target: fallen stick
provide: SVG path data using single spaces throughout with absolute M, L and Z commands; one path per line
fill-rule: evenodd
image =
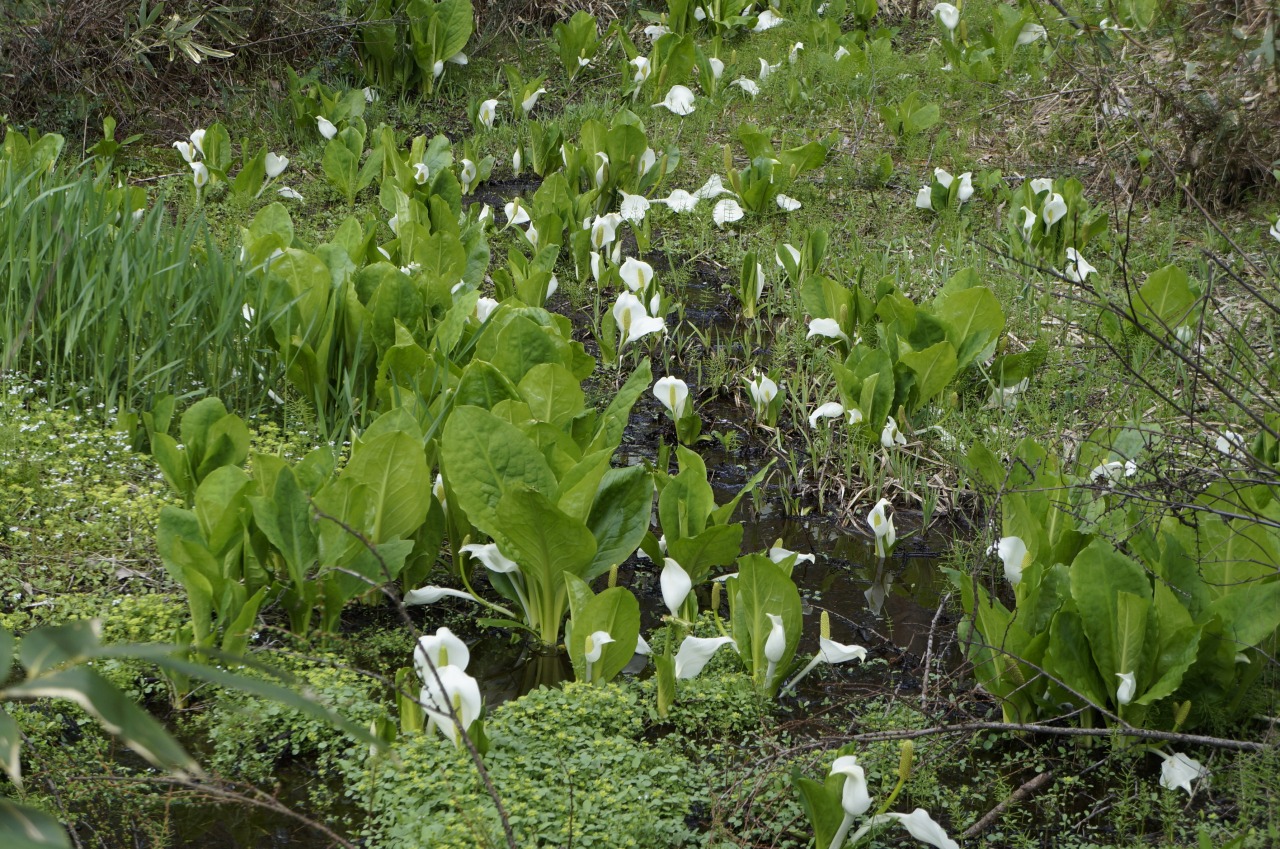
M 1008 808 L 1041 789 L 1053 780 L 1053 771 L 1045 771 L 1034 776 L 1015 790 L 963 833 L 962 838 L 966 839 L 976 837 L 992 825 Z

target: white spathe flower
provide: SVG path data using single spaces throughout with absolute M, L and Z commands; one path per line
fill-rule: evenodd
M 772 73 L 780 68 L 781 63 L 773 64 L 769 64 L 762 56 L 759 60 L 760 66 L 759 78 L 760 82 L 764 83 Z
M 675 677 L 679 680 L 692 679 L 700 673 L 718 649 L 725 645 L 734 645 L 733 639 L 727 636 L 708 638 L 690 636 L 685 638 L 676 654 L 674 665 Z
M 841 329 L 837 320 L 833 318 L 815 318 L 810 321 L 808 334 L 806 338 L 822 337 L 842 340 L 846 343 L 850 342 L 848 335 Z
M 433 76 L 433 80 L 438 80 L 442 75 L 444 71 L 444 60 L 436 60 L 433 65 L 432 72 Z
M 200 156 L 204 156 L 203 143 L 206 133 L 206 129 L 195 129 L 190 135 L 190 141 Z
M 459 177 L 461 185 L 461 191 L 463 195 L 467 195 L 471 193 L 477 179 L 478 173 L 476 164 L 472 160 L 464 158 L 462 161 Z
M 302 195 L 294 189 L 286 186 L 279 188 L 277 194 L 282 197 L 293 200 L 301 201 L 305 200 Z
M 197 161 L 189 163 L 193 173 L 192 177 L 195 187 L 199 189 L 205 186 L 209 181 L 209 172 L 207 166 L 202 162 Z
M 786 649 L 786 634 L 782 617 L 776 614 L 766 613 L 771 625 L 769 634 L 765 641 L 764 654 L 767 661 L 772 665 L 779 663 L 782 659 Z M 772 678 L 771 674 L 767 678 Z
M 593 247 L 600 249 L 613 243 L 616 238 L 616 232 L 622 221 L 621 215 L 617 213 L 609 213 L 602 216 L 596 216 L 591 225 L 590 242 Z
M 1053 193 L 1046 202 L 1042 210 L 1042 216 L 1045 223 L 1046 227 L 1050 227 L 1063 217 L 1065 216 L 1068 210 L 1064 199 L 1062 195 L 1057 193 Z
M 196 153 L 194 148 L 189 142 L 183 141 L 176 141 L 171 144 L 181 155 L 185 162 L 189 163 L 193 163 Z
M 465 671 L 469 663 L 470 654 L 468 646 L 447 627 L 441 626 L 434 635 L 429 634 L 421 636 L 413 654 L 413 664 L 420 679 L 426 684 L 432 676 L 431 667 L 438 669 L 451 665 L 455 666 Z
M 1037 40 L 1047 38 L 1047 32 L 1044 26 L 1030 22 L 1023 25 L 1016 41 L 1017 46 L 1023 46 L 1031 43 Z
M 695 7 L 694 12 L 694 19 L 700 22 L 705 20 L 707 16 L 705 9 L 700 5 Z
M 972 176 L 971 172 L 964 172 L 959 177 L 959 187 L 957 191 L 957 195 L 958 199 L 961 204 L 968 202 L 972 197 L 974 193 L 974 188 L 972 182 Z
M 604 646 L 616 641 L 607 631 L 599 630 L 588 635 L 584 643 L 585 679 L 589 682 L 593 680 L 593 665 L 599 661 L 602 655 Z
M 477 216 L 477 221 L 483 228 L 492 225 L 494 219 L 493 210 L 489 204 L 485 202 L 482 206 L 480 211 Z
M 500 303 L 496 300 L 488 297 L 482 297 L 477 300 L 475 311 L 476 318 L 482 323 L 486 321 Z
M 460 51 L 445 59 L 445 61 L 452 64 L 463 66 L 467 65 L 469 62 L 469 57 L 464 52 Z
M 424 163 L 420 162 L 414 164 L 414 173 L 413 177 L 414 181 L 417 185 L 424 185 L 429 178 L 430 174 L 429 167 Z
M 641 155 L 637 164 L 639 172 L 642 177 L 648 173 L 656 164 L 657 160 L 657 154 L 652 147 L 647 147 Z
M 1133 477 L 1137 472 L 1137 466 L 1134 460 L 1112 460 L 1100 464 L 1092 469 L 1088 477 L 1091 482 L 1103 481 L 1109 484 L 1119 481 L 1123 477 Z
M 558 289 L 559 283 L 556 275 L 552 274 L 547 285 L 546 298 L 552 297 Z
M 826 418 L 838 418 L 843 416 L 845 412 L 843 405 L 838 402 L 833 402 L 824 403 L 811 412 L 808 417 L 809 423 L 811 428 L 816 428 L 819 419 Z
M 753 98 L 757 96 L 760 90 L 757 83 L 745 77 L 739 77 L 731 82 L 729 85 L 739 87 L 745 93 Z
M 1121 679 L 1117 689 L 1116 696 L 1117 704 L 1122 706 L 1130 703 L 1135 695 L 1136 689 L 1136 681 L 1134 673 L 1128 672 L 1126 673 L 1116 673 L 1116 677 Z
M 780 248 L 775 251 L 775 260 L 778 267 L 784 268 L 787 266 L 782 258 L 782 252 L 785 250 L 790 257 L 793 264 L 798 266 L 801 259 L 801 252 L 796 248 L 790 244 L 784 243 Z
M 944 189 L 949 189 L 954 179 L 953 175 L 941 168 L 935 168 L 934 173 L 934 180 L 940 184 Z
M 668 34 L 672 31 L 665 25 L 654 24 L 645 27 L 643 30 L 644 34 L 648 37 L 651 43 L 655 42 L 664 35 Z
M 778 15 L 771 9 L 766 9 L 758 16 L 757 21 L 752 31 L 758 33 L 766 31 L 782 24 L 786 20 Z
M 1022 225 L 1024 237 L 1029 237 L 1036 221 L 1036 215 L 1034 210 L 1022 205 L 1021 210 L 1025 216 Z
M 512 201 L 504 204 L 504 213 L 507 219 L 508 225 L 519 225 L 529 223 L 531 219 L 528 213 L 524 208 L 521 199 L 517 198 Z
M 725 66 L 723 61 L 717 57 L 710 57 L 708 60 L 708 64 L 711 69 L 713 78 L 716 80 L 720 79 L 723 73 Z
M 881 558 L 886 557 L 896 542 L 896 531 L 893 520 L 885 510 L 892 505 L 887 499 L 882 498 L 876 504 L 868 515 L 867 521 L 875 536 L 875 543 L 876 555 Z
M 1066 252 L 1067 262 L 1064 275 L 1074 282 L 1084 282 L 1090 273 L 1094 273 L 1098 270 L 1085 260 L 1074 247 L 1067 247 Z
M 804 51 L 804 44 L 801 42 L 796 42 L 790 49 L 788 56 L 788 62 L 793 65 L 798 61 L 800 52 Z
M 428 586 L 404 593 L 403 602 L 406 606 L 433 604 L 446 597 L 451 597 L 474 601 L 474 596 L 464 591 L 436 586 Z
M 641 56 L 637 56 L 629 62 L 637 69 L 633 76 L 633 83 L 640 84 L 644 82 L 649 78 L 652 71 L 651 61 L 647 57 Z
M 628 256 L 619 269 L 620 276 L 630 291 L 635 292 L 645 289 L 654 277 L 654 269 L 650 264 Z
M 1031 563 L 1031 557 L 1024 540 L 1016 536 L 1008 536 L 1000 539 L 993 547 L 994 552 L 998 555 L 1003 563 L 1005 576 L 1011 585 L 1016 586 L 1020 583 L 1024 569 Z
M 834 60 L 838 62 L 841 59 L 851 55 L 849 50 L 844 45 L 840 45 L 834 55 Z
M 886 822 L 893 819 L 898 820 L 911 836 L 920 841 L 940 849 L 959 849 L 959 845 L 947 835 L 940 825 L 933 820 L 927 811 L 921 808 L 916 808 L 909 814 L 891 812 L 872 818 L 876 820 Z
M 915 206 L 917 209 L 932 210 L 932 190 L 930 186 L 923 186 L 918 191 L 915 200 Z
M 620 295 L 613 308 L 613 315 L 619 331 L 620 339 L 619 348 L 636 341 L 648 334 L 665 331 L 665 321 L 660 317 L 651 317 L 638 297 L 628 291 Z
M 368 105 L 381 99 L 377 91 L 371 87 L 364 87 L 362 91 L 365 101 Z
M 666 376 L 656 381 L 652 391 L 654 395 L 672 415 L 674 419 L 681 420 L 685 415 L 689 391 L 687 384 L 683 380 L 670 376 Z
M 1012 385 L 1002 387 L 993 385 L 991 394 L 986 404 L 986 408 L 993 409 L 1007 409 L 1016 407 L 1018 396 L 1029 386 L 1029 378 L 1024 378 Z
M 456 716 L 464 731 L 468 730 L 473 722 L 480 716 L 482 701 L 477 680 L 453 664 L 438 668 L 421 690 L 420 701 L 429 718 L 428 726 L 434 725 L 456 746 L 459 742 L 458 726 L 452 716 Z
M 860 409 L 855 407 L 847 410 L 848 418 L 848 424 L 853 425 L 861 423 L 864 419 L 863 415 Z
M 779 389 L 778 385 L 766 375 L 760 375 L 748 382 L 748 388 L 752 398 L 752 404 L 758 415 L 763 415 L 778 393 Z
M 800 201 L 784 194 L 779 193 L 775 199 L 779 208 L 788 212 L 800 209 L 802 205 Z
M 820 643 L 819 650 L 805 667 L 785 685 L 787 689 L 792 689 L 819 664 L 824 662 L 832 665 L 856 659 L 861 662 L 865 662 L 867 652 L 865 648 L 855 645 L 841 644 L 825 637 L 820 637 Z
M 521 105 L 523 113 L 526 117 L 530 113 L 535 106 L 541 94 L 546 93 L 545 87 L 540 87 L 531 93 L 523 99 Z
M 523 160 L 521 147 L 517 146 L 512 155 L 512 166 L 514 175 L 519 176 L 522 172 L 522 168 Z
M 651 646 L 649 645 L 642 635 L 638 635 L 637 640 L 637 645 L 635 651 L 636 654 L 644 656 L 648 656 L 652 654 Z
M 496 543 L 480 544 L 472 544 L 461 546 L 460 551 L 469 554 L 479 560 L 489 570 L 497 573 L 504 574 L 519 573 L 519 567 L 517 563 L 504 556 L 500 551 Z
M 1229 429 L 1224 431 L 1215 439 L 1215 447 L 1217 451 L 1230 457 L 1243 458 L 1247 453 L 1247 446 L 1244 437 L 1240 434 Z
M 498 99 L 488 99 L 481 102 L 477 112 L 477 117 L 480 123 L 487 129 L 493 129 L 496 119 L 496 110 L 499 104 Z
M 601 162 L 594 175 L 594 185 L 598 188 L 604 185 L 608 178 L 610 161 L 606 152 L 599 151 L 595 154 Z
M 672 617 L 678 617 L 681 608 L 692 589 L 691 576 L 673 559 L 667 556 L 664 560 L 664 566 L 660 576 L 660 587 L 664 602 Z
M 895 445 L 905 446 L 907 443 L 906 437 L 901 433 L 893 416 L 887 416 L 885 425 L 882 430 L 881 439 L 882 446 L 887 449 L 892 449 Z
M 699 200 L 697 196 L 682 189 L 676 189 L 666 198 L 654 200 L 655 203 L 661 203 L 666 205 L 673 211 L 677 213 L 686 213 L 692 211 L 696 206 Z
M 726 194 L 734 194 L 731 190 L 725 187 L 721 178 L 718 174 L 713 174 L 707 180 L 695 193 L 696 197 L 701 200 L 710 200 Z
M 316 120 L 318 129 L 322 136 L 327 140 L 333 139 L 337 133 L 337 127 L 324 116 L 317 116 Z
M 596 251 L 590 251 L 590 266 L 593 277 L 597 283 L 600 281 L 602 274 L 607 267 L 607 257 L 602 256 L 602 254 Z
M 1207 779 L 1211 772 L 1199 762 L 1181 753 L 1174 752 L 1166 755 L 1158 750 L 1153 750 L 1164 758 L 1161 771 L 1160 783 L 1162 787 L 1172 790 L 1180 788 L 1186 790 L 1189 795 L 1193 793 L 1192 782 L 1198 779 Z
M 932 13 L 943 25 L 949 32 L 954 32 L 959 23 L 960 11 L 956 6 L 950 3 L 943 2 L 934 6 Z
M 841 774 L 846 777 L 842 791 L 841 804 L 845 815 L 850 818 L 861 816 L 871 807 L 872 801 L 867 788 L 864 771 L 857 761 L 857 757 L 852 754 L 835 759 L 830 771 L 831 775 Z
M 1280 217 L 1277 217 L 1269 229 L 1269 234 L 1278 241 L 1280 241 Z
M 767 555 L 772 562 L 776 563 L 780 563 L 793 556 L 796 557 L 796 564 L 803 562 L 816 563 L 816 557 L 813 553 L 804 554 L 789 550 L 779 545 L 775 545 L 768 550 Z
M 716 202 L 713 212 L 713 220 L 717 227 L 723 228 L 725 224 L 736 222 L 744 217 L 744 212 L 737 202 L 731 198 L 723 198 Z
M 1053 182 L 1052 178 L 1033 178 L 1030 182 L 1031 188 L 1033 195 L 1038 195 L 1043 192 L 1052 193 L 1053 187 Z
M 619 213 L 623 219 L 635 224 L 640 224 L 644 220 L 651 205 L 650 201 L 642 195 L 630 194 L 621 189 L 622 200 L 620 204 Z
M 664 107 L 677 115 L 686 116 L 695 112 L 695 97 L 692 91 L 685 86 L 676 84 L 670 89 L 663 100 L 652 105 L 655 107 Z
M 274 153 L 268 153 L 264 160 L 266 176 L 269 179 L 275 179 L 287 168 L 289 161 L 288 157 L 278 156 Z

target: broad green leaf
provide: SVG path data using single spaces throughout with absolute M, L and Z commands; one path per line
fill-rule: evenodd
M 454 409 L 444 429 L 441 445 L 441 461 L 460 507 L 474 525 L 491 536 L 501 535 L 502 527 L 496 514 L 498 504 L 504 495 L 515 487 L 523 486 L 541 493 L 556 491 L 556 480 L 543 456 L 534 443 L 517 428 L 479 407 L 461 406 Z
M 17 723 L 10 714 L 0 707 L 0 767 L 14 785 L 21 788 L 22 784 L 21 763 L 20 759 L 23 734 Z
M 606 471 L 586 522 L 597 544 L 594 558 L 584 577 L 589 580 L 620 564 L 636 550 L 648 529 L 652 501 L 653 479 L 641 465 Z
M 242 512 L 246 505 L 246 496 L 252 488 L 252 482 L 247 473 L 237 466 L 227 465 L 213 470 L 200 484 L 196 491 L 194 511 L 200 524 L 201 533 L 211 553 L 216 557 L 220 557 L 236 544 L 243 540 L 244 526 Z
M 94 656 L 98 648 L 101 631 L 101 621 L 94 619 L 72 621 L 65 624 L 40 627 L 26 634 L 19 645 L 19 660 L 29 677 L 34 677 L 63 665 L 76 663 Z
M 593 665 L 592 680 L 609 682 L 631 661 L 638 643 L 640 627 L 640 614 L 639 605 L 634 595 L 624 587 L 612 587 L 587 599 L 580 593 L 585 583 L 573 575 L 566 575 L 566 583 L 578 585 L 577 600 L 585 600 L 585 604 L 574 604 L 575 593 L 571 588 L 572 631 L 566 631 L 566 646 L 578 680 L 586 680 L 585 643 L 588 636 L 597 631 L 606 631 L 615 641 L 604 645 L 600 659 Z
M 1120 553 L 1106 541 L 1097 539 L 1078 554 L 1071 566 L 1071 592 L 1096 664 L 1108 692 L 1114 693 L 1118 673 L 1139 671 L 1135 669 L 1118 669 L 1116 663 L 1130 655 L 1121 655 L 1121 647 L 1116 628 L 1118 618 L 1117 597 L 1122 593 L 1128 593 L 1146 600 L 1152 595 L 1150 585 L 1142 566 Z
M 1089 641 L 1080 617 L 1073 607 L 1069 610 L 1064 609 L 1055 616 L 1050 629 L 1050 641 L 1044 655 L 1043 664 L 1046 672 L 1062 681 L 1092 704 L 1102 706 L 1108 703 L 1107 693 L 1115 690 L 1105 688 L 1090 650 Z
M 454 395 L 454 405 L 459 406 L 472 406 L 478 408 L 491 409 L 502 401 L 520 398 L 518 389 L 495 365 L 475 358 L 465 368 Z
M 609 470 L 613 452 L 609 449 L 602 449 L 585 456 L 561 476 L 555 500 L 559 508 L 575 518 L 586 520 L 591 511 L 604 476 Z
M 1155 327 L 1175 328 L 1186 321 L 1197 300 L 1186 273 L 1176 266 L 1170 265 L 1151 273 L 1138 291 L 1134 303 L 1135 318 Z
M 381 434 L 365 442 L 354 454 L 341 475 L 351 479 L 355 484 L 369 486 L 376 524 L 367 530 L 372 541 L 378 544 L 397 538 L 402 539 L 413 533 L 424 522 L 430 499 L 429 472 L 420 440 L 404 430 Z
M 65 829 L 58 821 L 41 810 L 19 803 L 0 795 L 0 844 L 9 849 L 71 849 L 72 845 Z
M 973 362 L 984 350 L 996 342 L 1005 325 L 1005 317 L 998 301 L 987 287 L 973 287 L 955 292 L 937 300 L 934 306 L 937 317 L 946 325 L 947 339 L 955 347 L 957 371 L 963 369 Z
M 715 508 L 714 493 L 708 481 L 705 464 L 697 453 L 682 446 L 677 446 L 680 471 L 664 487 L 659 497 L 659 517 L 662 529 L 669 540 L 694 536 L 706 529 L 708 517 Z
M 917 406 L 931 399 L 945 388 L 955 376 L 957 369 L 956 350 L 950 342 L 942 341 L 923 350 L 904 353 L 901 357 L 901 362 L 916 373 L 916 385 L 918 392 Z
M 731 582 L 733 586 L 731 592 L 735 598 L 732 615 L 733 634 L 744 662 L 762 691 L 773 694 L 787 673 L 800 638 L 803 621 L 799 591 L 790 577 L 768 558 L 760 555 L 749 555 L 740 559 L 739 577 Z M 766 614 L 773 614 L 781 617 L 786 638 L 785 649 L 775 669 L 772 680 L 765 680 L 768 664 L 764 651 L 772 625 Z
M 300 586 L 318 559 L 318 532 L 312 521 L 312 512 L 307 495 L 300 485 L 292 469 L 286 467 L 277 475 L 271 497 L 255 497 L 250 499 L 256 523 L 285 561 L 290 579 L 295 586 Z
M 568 369 L 557 363 L 548 362 L 534 366 L 520 380 L 518 388 L 521 396 L 529 406 L 534 418 L 562 428 L 584 409 L 585 396 L 578 381 Z
M 518 485 L 508 489 L 501 497 L 496 510 L 499 532 L 495 537 L 508 540 L 513 549 L 512 556 L 521 566 L 521 570 L 527 579 L 541 583 L 546 588 L 557 589 L 561 572 L 584 576 L 596 552 L 596 543 L 586 524 L 565 514 L 540 492 Z
M 668 540 L 668 555 L 678 563 L 690 576 L 695 586 L 707 578 L 711 568 L 730 565 L 740 555 L 744 528 L 739 524 L 722 524 L 708 527 L 696 536 Z
M 8 697 L 63 699 L 75 703 L 97 719 L 111 733 L 149 762 L 165 770 L 193 775 L 201 774 L 200 767 L 167 732 L 162 725 L 127 696 L 91 669 L 81 666 L 35 676 L 5 690 Z

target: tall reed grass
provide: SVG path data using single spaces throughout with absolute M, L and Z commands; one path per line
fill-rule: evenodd
M 261 408 L 278 377 L 277 362 L 261 338 L 263 323 L 247 321 L 244 306 L 257 307 L 255 290 L 241 265 L 219 249 L 202 217 L 174 221 L 162 198 L 147 208 L 132 208 L 133 193 L 118 188 L 110 174 L 98 178 L 85 167 L 38 173 L 11 165 L 0 169 L 0 375 L 15 370 L 40 383 L 49 402 L 88 409 L 146 410 L 162 392 L 186 398 L 215 393 L 240 413 L 250 414 Z

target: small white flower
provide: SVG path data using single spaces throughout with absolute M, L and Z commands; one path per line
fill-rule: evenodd
M 1031 43 L 1037 40 L 1047 38 L 1047 31 L 1043 25 L 1028 22 L 1023 26 L 1017 38 L 1016 42 L 1017 46 L 1023 46 Z
M 654 268 L 649 264 L 629 256 L 620 267 L 619 274 L 627 288 L 632 292 L 643 291 L 654 277 Z
M 941 168 L 935 168 L 934 173 L 934 180 L 940 184 L 944 189 L 949 189 L 954 179 L 950 173 Z
M 770 65 L 764 58 L 759 58 L 760 67 L 759 78 L 760 82 L 764 83 L 772 73 L 780 68 L 780 63 Z
M 784 243 L 780 248 L 775 250 L 775 261 L 778 267 L 785 268 L 786 266 L 782 258 L 784 250 L 790 258 L 793 264 L 799 265 L 801 258 L 801 254 L 799 250 L 790 244 Z
M 841 329 L 837 320 L 833 318 L 814 318 L 809 323 L 809 330 L 806 338 L 811 339 L 815 337 L 838 339 L 847 343 L 851 342 L 848 335 Z
M 759 86 L 753 81 L 744 77 L 739 77 L 731 82 L 730 85 L 738 87 L 746 94 L 753 98 L 759 94 Z
M 514 151 L 512 157 L 512 164 L 514 175 L 519 176 L 522 172 L 522 149 L 518 146 Z
M 713 210 L 713 220 L 718 227 L 722 228 L 725 224 L 735 222 L 743 218 L 744 214 L 742 209 L 735 200 L 728 198 L 718 200 Z
M 1136 688 L 1136 681 L 1134 673 L 1131 672 L 1127 673 L 1116 673 L 1116 677 L 1121 679 L 1116 695 L 1117 704 L 1122 706 L 1130 703 L 1135 694 Z
M 633 83 L 640 84 L 647 80 L 652 71 L 651 62 L 647 57 L 642 56 L 638 56 L 630 62 L 636 69 L 633 79 Z
M 194 147 L 189 143 L 185 141 L 176 141 L 171 144 L 181 155 L 185 162 L 192 163 L 196 154 Z
M 680 609 L 692 589 L 692 581 L 688 574 L 678 562 L 668 556 L 664 561 L 664 567 L 660 576 L 660 587 L 664 602 L 672 617 L 678 617 Z
M 191 134 L 189 138 L 196 151 L 203 157 L 204 156 L 203 143 L 206 133 L 206 129 L 196 129 Z
M 1020 208 L 1024 215 L 1022 226 L 1024 237 L 1029 238 L 1034 226 L 1036 219 L 1035 211 L 1025 206 Z
M 932 190 L 930 186 L 925 186 L 919 189 L 915 201 L 915 206 L 917 209 L 932 210 Z
M 623 219 L 635 224 L 640 224 L 646 216 L 651 204 L 649 200 L 641 195 L 632 195 L 621 189 L 622 200 L 619 209 L 619 213 Z
M 964 172 L 959 177 L 959 186 L 957 192 L 958 201 L 962 204 L 968 202 L 974 194 L 974 188 L 972 182 L 972 176 L 971 172 Z
M 671 31 L 667 26 L 654 24 L 645 27 L 643 31 L 652 43 L 664 35 L 669 34 Z
M 1269 234 L 1278 241 L 1280 241 L 1280 217 L 1277 217 L 1275 221 L 1272 224 L 1269 230 Z
M 195 187 L 199 189 L 205 186 L 209 181 L 209 172 L 207 166 L 202 162 L 197 161 L 189 163 L 193 173 L 192 177 Z
M 365 102 L 370 104 L 380 100 L 378 92 L 371 87 L 365 87 L 362 91 L 364 96 Z
M 1020 583 L 1023 571 L 1031 562 L 1031 556 L 1024 541 L 1020 537 L 1014 536 L 1001 538 L 993 547 L 993 551 L 997 554 L 1003 563 L 1005 576 L 1011 585 L 1016 586 Z
M 1196 760 L 1181 753 L 1171 753 L 1166 756 L 1162 751 L 1154 750 L 1164 758 L 1161 771 L 1160 785 L 1166 789 L 1175 790 L 1180 788 L 1186 790 L 1189 795 L 1193 793 L 1192 782 L 1198 779 L 1206 780 L 1211 772 Z
M 785 22 L 785 19 L 776 14 L 772 9 L 767 9 L 758 16 L 756 25 L 752 29 L 752 31 L 758 33 L 766 31 L 775 27 Z
M 748 382 L 748 388 L 752 398 L 752 404 L 758 415 L 763 415 L 778 393 L 779 388 L 775 381 L 766 376 L 757 375 L 754 379 Z
M 793 65 L 798 61 L 800 52 L 804 51 L 804 44 L 801 42 L 796 42 L 790 49 L 788 56 L 788 62 Z
M 800 201 L 781 193 L 776 196 L 776 202 L 779 208 L 788 212 L 800 209 L 802 205 Z
M 849 51 L 845 46 L 840 45 L 834 55 L 835 62 L 852 54 Z
M 679 213 L 684 213 L 692 211 L 696 206 L 698 201 L 698 197 L 682 189 L 675 189 L 667 198 L 654 200 L 655 203 L 661 203 L 666 205 L 673 211 Z
M 526 117 L 530 113 L 535 106 L 541 94 L 546 93 L 545 87 L 540 87 L 524 98 L 521 104 L 523 113 Z
M 442 75 L 444 71 L 444 60 L 438 60 L 434 62 L 432 72 L 433 76 L 433 80 L 438 80 Z
M 885 510 L 892 505 L 887 499 L 881 498 L 868 515 L 867 521 L 875 536 L 875 547 L 877 557 L 884 558 L 896 543 L 896 532 L 892 518 Z
M 713 78 L 717 80 L 722 76 L 725 67 L 724 62 L 717 57 L 709 57 L 708 62 L 711 69 Z
M 414 172 L 413 179 L 417 185 L 423 185 L 428 181 L 430 174 L 429 167 L 424 163 L 420 162 L 414 164 Z
M 519 225 L 529 223 L 530 217 L 528 213 L 524 208 L 520 199 L 516 199 L 504 205 L 504 212 L 509 225 Z
M 287 167 L 289 163 L 289 158 L 278 156 L 274 153 L 268 153 L 265 159 L 265 171 L 268 179 L 273 179 L 279 176 Z
M 477 179 L 478 174 L 476 165 L 472 160 L 464 158 L 461 164 L 461 168 L 459 176 L 462 194 L 467 195 L 471 193 Z
M 479 322 L 484 323 L 492 313 L 498 306 L 499 302 L 492 298 L 482 297 L 477 300 L 475 311 L 475 315 Z
M 660 106 L 666 108 L 677 115 L 684 116 L 691 114 L 695 111 L 695 97 L 692 91 L 683 85 L 674 85 L 668 92 L 665 98 L 658 103 L 652 104 L 655 108 Z
M 653 394 L 671 414 L 673 418 L 678 421 L 685 416 L 689 391 L 687 384 L 683 380 L 669 376 L 658 379 L 653 388 Z
M 1216 438 L 1215 447 L 1219 452 L 1229 457 L 1242 458 L 1247 456 L 1248 448 L 1243 436 L 1231 430 L 1225 430 Z
M 1067 262 L 1064 276 L 1075 282 L 1084 282 L 1090 273 L 1094 273 L 1098 270 L 1085 260 L 1074 247 L 1067 247 L 1066 252 Z
M 1033 195 L 1038 195 L 1043 192 L 1047 192 L 1051 193 L 1053 189 L 1053 180 L 1050 178 L 1035 178 L 1030 181 L 1031 188 Z
M 695 193 L 696 197 L 701 200 L 709 200 L 725 194 L 733 194 L 730 190 L 724 187 L 721 177 L 717 174 L 713 174 L 708 179 Z
M 322 136 L 327 140 L 333 139 L 337 133 L 337 127 L 324 116 L 317 116 L 316 120 L 318 129 Z
M 907 443 L 907 439 L 900 431 L 894 417 L 888 416 L 881 435 L 881 442 L 883 447 L 887 449 L 891 449 L 896 445 L 905 446 Z
M 278 195 L 285 198 L 299 201 L 303 201 L 304 199 L 302 195 L 294 189 L 286 186 L 278 189 Z
M 634 342 L 646 335 L 657 332 L 665 331 L 665 321 L 660 317 L 652 317 L 646 312 L 644 304 L 633 293 L 625 292 L 620 295 L 612 311 L 620 336 L 619 349 L 629 343 Z
M 453 64 L 463 66 L 467 65 L 469 62 L 469 57 L 463 52 L 459 51 L 446 59 L 447 62 Z
M 1063 217 L 1065 216 L 1068 210 L 1064 199 L 1062 195 L 1054 192 L 1046 202 L 1042 210 L 1042 216 L 1045 223 L 1046 227 L 1050 227 Z
M 811 428 L 816 428 L 819 419 L 826 418 L 839 418 L 843 416 L 845 412 L 843 405 L 838 402 L 833 402 L 824 403 L 811 412 L 808 417 L 809 423 Z
M 943 25 L 948 31 L 954 32 L 959 22 L 960 11 L 956 6 L 950 3 L 943 2 L 938 4 L 933 8 L 932 13 Z
M 496 119 L 496 110 L 499 104 L 498 99 L 487 99 L 480 104 L 477 114 L 478 121 L 487 129 L 492 129 Z

